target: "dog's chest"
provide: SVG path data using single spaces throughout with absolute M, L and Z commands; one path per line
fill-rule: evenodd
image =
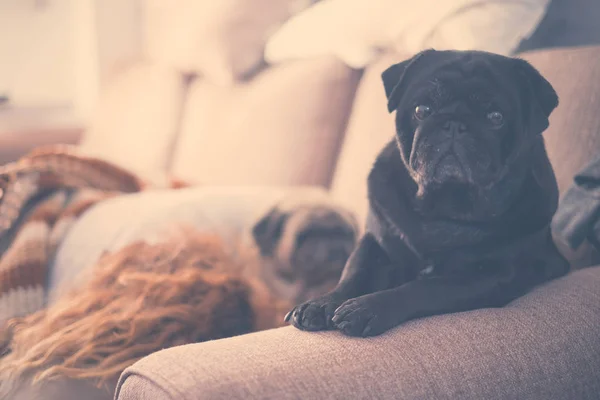
M 408 261 L 419 275 L 424 276 L 476 264 L 481 257 L 485 257 L 485 251 L 479 251 L 484 247 L 480 245 L 494 240 L 494 233 L 470 226 L 458 226 L 454 223 L 442 221 L 425 221 L 411 218 L 410 223 L 397 223 L 384 213 L 378 213 L 370 216 L 368 230 L 373 233 L 390 258 L 396 263 L 405 265 Z
M 415 239 L 421 252 L 426 254 L 472 246 L 491 239 L 495 236 L 494 232 L 483 229 L 479 227 L 464 225 L 458 225 L 454 222 L 438 221 L 420 221 L 418 229 L 414 233 Z
M 406 243 L 411 249 L 421 255 L 465 247 L 469 247 L 494 238 L 495 234 L 494 230 L 481 228 L 477 226 L 461 225 L 451 221 L 435 220 L 424 220 L 414 216 L 403 221 L 396 221 L 385 213 L 370 217 L 377 220 L 369 224 L 371 229 L 375 228 L 381 232 L 379 236 L 383 237 L 395 247 L 400 242 Z

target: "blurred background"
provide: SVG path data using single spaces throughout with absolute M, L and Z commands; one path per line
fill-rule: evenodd
M 327 186 L 335 185 L 333 169 L 345 159 L 357 159 L 347 147 L 352 147 L 351 132 L 386 132 L 377 137 L 390 138 L 390 121 L 385 111 L 378 75 L 384 67 L 426 48 L 480 49 L 511 55 L 543 49 L 586 46 L 600 43 L 600 0 L 591 0 L 254 0 L 0 0 L 0 164 L 17 158 L 37 145 L 57 143 L 78 143 L 88 151 L 114 161 L 160 182 L 168 176 L 192 182 L 220 184 L 303 184 Z M 384 139 L 360 142 L 363 158 L 370 161 Z M 369 163 L 356 161 L 360 165 L 346 174 L 357 179 Z M 292 161 L 294 166 L 274 168 Z
M 0 0 L 0 103 L 0 163 L 13 158 L 32 145 L 57 142 L 75 142 L 90 123 L 90 117 L 96 104 L 100 87 L 105 84 L 110 70 L 126 59 L 140 58 L 142 50 L 142 22 L 143 8 L 140 1 L 36 0 Z

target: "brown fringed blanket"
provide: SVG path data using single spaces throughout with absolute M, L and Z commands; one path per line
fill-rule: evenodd
M 57 378 L 83 380 L 110 389 L 123 369 L 148 354 L 171 346 L 220 338 L 278 326 L 288 305 L 271 297 L 268 290 L 252 277 L 251 270 L 256 267 L 257 258 L 249 255 L 233 259 L 217 237 L 180 229 L 179 234 L 159 244 L 135 243 L 101 258 L 94 267 L 94 274 L 89 281 L 61 296 L 49 309 L 45 307 L 48 262 L 69 227 L 90 206 L 117 194 L 140 191 L 146 186 L 138 177 L 109 163 L 80 155 L 72 147 L 52 147 L 35 151 L 15 163 L 0 168 L 0 398 L 13 398 L 14 392 L 24 382 L 46 382 Z
M 0 167 L 0 326 L 10 318 L 29 314 L 41 309 L 44 305 L 46 296 L 46 282 L 48 261 L 65 233 L 78 216 L 95 203 L 119 193 L 140 191 L 145 186 L 138 177 L 116 166 L 100 160 L 79 155 L 72 146 L 53 146 L 38 149 L 16 162 Z

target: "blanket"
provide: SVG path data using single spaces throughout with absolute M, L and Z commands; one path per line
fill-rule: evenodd
M 50 146 L 36 149 L 16 162 L 0 167 L 0 326 L 11 318 L 30 314 L 44 307 L 46 296 L 46 282 L 48 262 L 64 234 L 79 215 L 96 203 L 117 194 L 140 191 L 146 186 L 141 179 L 116 165 L 80 154 L 74 146 Z

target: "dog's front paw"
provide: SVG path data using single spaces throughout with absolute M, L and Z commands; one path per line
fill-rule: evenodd
M 331 321 L 334 312 L 342 302 L 331 295 L 326 295 L 319 298 L 309 301 L 297 306 L 288 313 L 285 317 L 285 322 L 291 322 L 297 328 L 302 330 L 313 331 L 325 330 L 334 328 Z
M 349 336 L 365 337 L 378 335 L 401 323 L 395 318 L 388 308 L 393 305 L 384 304 L 376 298 L 377 293 L 373 295 L 368 295 L 348 300 L 335 310 L 332 320 L 335 327 L 343 333 Z

